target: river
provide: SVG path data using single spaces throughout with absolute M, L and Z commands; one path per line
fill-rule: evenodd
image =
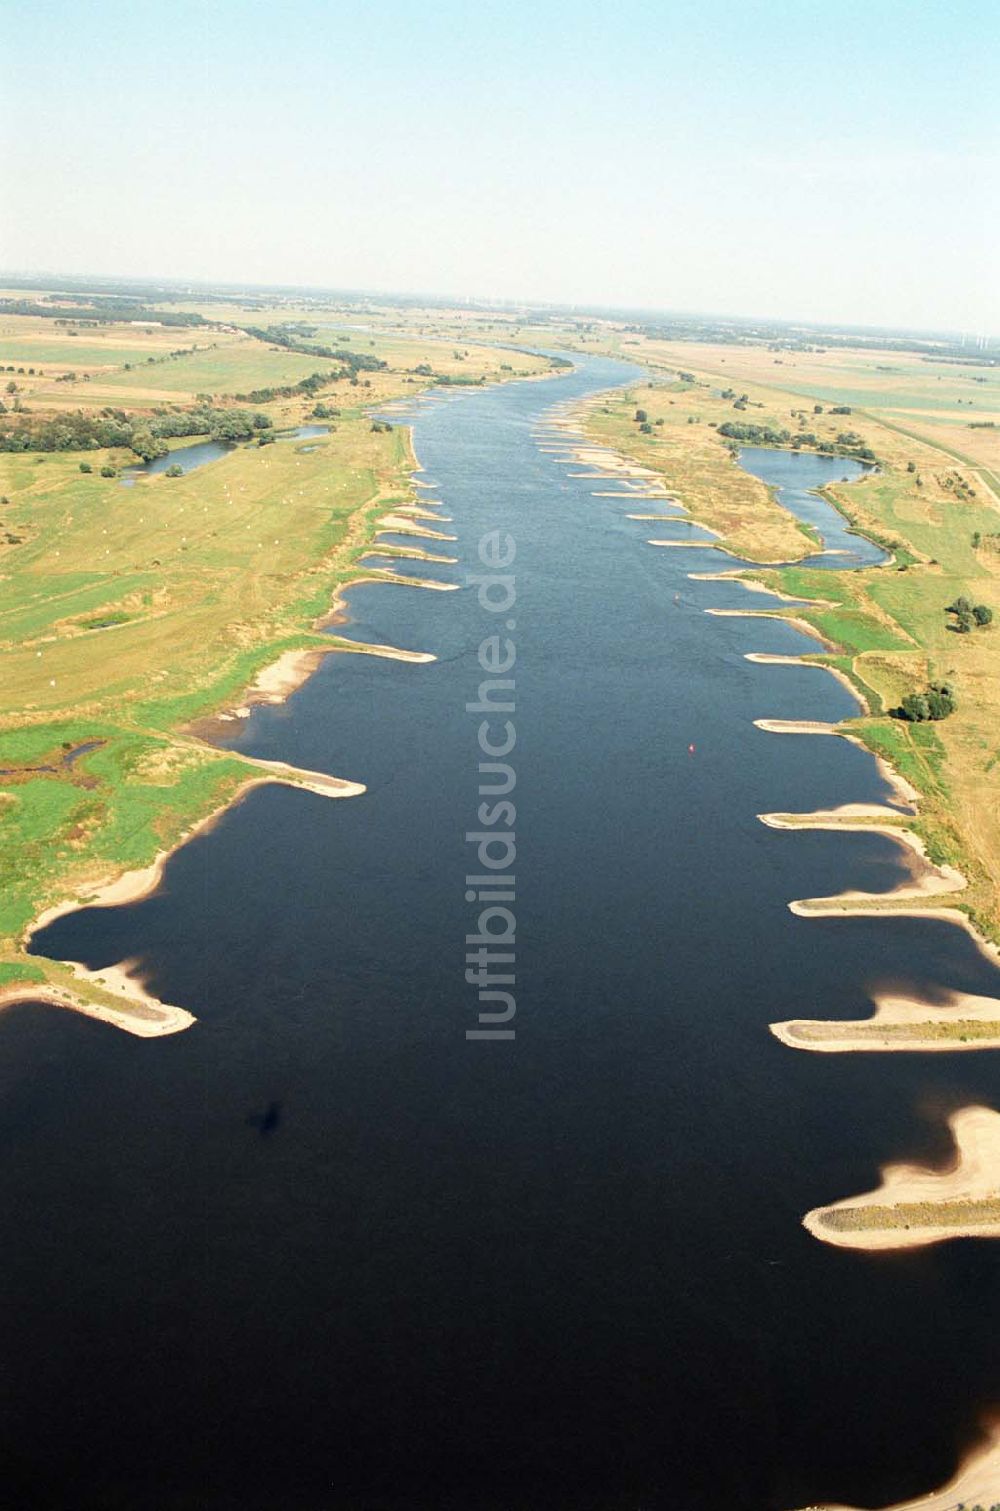
M 449 395 L 419 410 L 414 442 L 458 564 L 403 568 L 465 585 L 462 593 L 368 584 L 349 590 L 347 635 L 435 653 L 432 664 L 333 655 L 284 708 L 258 708 L 233 739 L 241 750 L 366 782 L 366 796 L 336 803 L 282 787 L 258 789 L 172 859 L 160 891 L 138 904 L 69 914 L 38 937 L 39 949 L 95 967 L 138 956 L 156 994 L 192 1009 L 198 1024 L 176 1037 L 145 1042 L 52 1007 L 12 1007 L 0 1024 L 3 1393 L 0 1456 L 11 1502 L 81 1506 L 496 1511 L 777 1511 L 825 1499 L 882 1506 L 947 1480 L 983 1406 L 1000 1398 L 1000 1248 L 978 1241 L 878 1256 L 828 1248 L 800 1227 L 807 1209 L 871 1187 L 886 1160 L 943 1158 L 945 1113 L 969 1101 L 997 1102 L 1000 1073 L 995 1055 L 809 1055 L 779 1045 L 766 1025 L 792 1016 L 861 1018 L 878 985 L 997 992 L 997 976 L 963 932 L 938 921 L 795 918 L 787 902 L 848 887 L 889 890 L 904 874 L 897 847 L 877 836 L 770 831 L 755 815 L 888 797 L 872 759 L 843 740 L 782 738 L 754 728 L 754 718 L 838 719 L 855 709 L 849 692 L 818 669 L 747 663 L 746 651 L 797 652 L 814 644 L 780 622 L 706 616 L 707 606 L 761 606 L 739 585 L 688 578 L 721 567 L 714 551 L 653 549 L 647 540 L 696 531 L 627 518 L 657 504 L 594 496 L 608 485 L 540 449 L 532 434 L 551 406 L 631 379 L 623 364 L 584 358 L 569 376 Z M 467 831 L 477 830 L 477 648 L 497 628 L 470 585 L 482 536 L 497 529 L 516 541 L 517 1039 L 471 1042 L 476 990 L 465 982 Z M 823 459 L 767 452 L 792 493 L 822 482 Z

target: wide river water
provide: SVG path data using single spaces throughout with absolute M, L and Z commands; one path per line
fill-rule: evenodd
M 353 1511 L 781 1511 L 825 1499 L 879 1506 L 945 1482 L 1000 1389 L 1000 1246 L 977 1240 L 879 1256 L 823 1246 L 800 1227 L 808 1208 L 871 1188 L 886 1160 L 946 1158 L 945 1116 L 956 1106 L 999 1098 L 996 1055 L 810 1055 L 781 1046 L 766 1025 L 793 1016 L 865 1017 L 877 986 L 997 992 L 998 975 L 961 931 L 937 921 L 796 918 L 787 902 L 852 887 L 887 891 L 905 876 L 898 847 L 877 836 L 770 831 L 755 815 L 887 798 L 872 759 L 845 741 L 766 734 L 754 717 L 838 719 L 855 709 L 848 691 L 818 669 L 747 663 L 746 651 L 797 652 L 814 644 L 780 622 L 705 616 L 706 606 L 766 607 L 739 585 L 688 578 L 729 564 L 711 549 L 653 549 L 649 538 L 698 539 L 691 525 L 629 520 L 659 504 L 595 495 L 616 488 L 541 450 L 533 434 L 550 406 L 635 378 L 622 364 L 585 359 L 563 377 L 449 395 L 418 410 L 414 445 L 455 541 L 433 547 L 459 559 L 416 571 L 464 585 L 461 593 L 367 584 L 350 590 L 348 635 L 435 653 L 433 664 L 333 655 L 284 708 L 258 708 L 234 738 L 241 749 L 366 782 L 366 796 L 337 802 L 281 787 L 257 790 L 171 860 L 161 890 L 140 904 L 67 915 L 38 937 L 39 949 L 96 966 L 137 956 L 154 992 L 198 1015 L 189 1032 L 146 1042 L 52 1007 L 17 1006 L 0 1020 L 2 1468 L 7 1504 L 113 1508 L 349 1508 Z M 516 539 L 517 1039 L 468 1042 L 477 1002 L 463 975 L 477 798 L 477 647 L 498 626 L 469 585 L 482 535 L 498 528 Z M 756 451 L 743 459 L 794 502 L 846 464 Z

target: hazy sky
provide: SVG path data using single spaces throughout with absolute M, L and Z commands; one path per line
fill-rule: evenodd
M 999 10 L 996 0 L 584 1 L 466 0 L 352 0 L 0 0 L 2 268 L 308 284 L 955 328 L 1000 333 Z

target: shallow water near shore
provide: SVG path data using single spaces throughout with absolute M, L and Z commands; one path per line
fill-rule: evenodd
M 127 468 L 121 478 L 121 486 L 131 487 L 142 477 L 161 474 L 174 465 L 180 465 L 185 473 L 189 473 L 230 454 L 237 448 L 237 444 L 213 440 L 198 440 L 187 446 L 179 447 L 149 461 Z M 306 424 L 290 432 L 278 433 L 274 444 L 289 440 L 299 440 L 328 434 L 328 426 Z
M 6 1226 L 0 1292 L 0 1475 L 13 1495 L 65 1505 L 588 1511 L 777 1511 L 826 1499 L 873 1506 L 926 1491 L 949 1477 L 983 1407 L 1000 1399 L 1000 1246 L 970 1241 L 893 1256 L 832 1251 L 800 1228 L 807 1209 L 874 1186 L 882 1162 L 946 1157 L 945 1115 L 970 1101 L 998 1105 L 997 1055 L 806 1055 L 781 1046 L 766 1025 L 793 1016 L 860 1018 L 886 985 L 1000 994 L 1000 977 L 958 928 L 910 919 L 801 920 L 786 903 L 851 887 L 887 891 L 907 874 L 898 847 L 878 836 L 769 831 L 755 815 L 888 799 L 872 759 L 843 740 L 768 735 L 754 718 L 835 720 L 856 710 L 847 689 L 816 669 L 747 663 L 745 652 L 811 652 L 816 643 L 781 622 L 705 616 L 707 606 L 766 607 L 738 584 L 689 580 L 733 565 L 715 551 L 650 549 L 662 526 L 626 517 L 656 505 L 594 495 L 606 485 L 540 449 L 531 434 L 551 406 L 630 380 L 623 364 L 583 358 L 569 377 L 457 394 L 419 409 L 414 444 L 454 542 L 406 541 L 459 559 L 454 566 L 398 560 L 400 571 L 463 584 L 461 593 L 370 583 L 349 590 L 338 635 L 435 653 L 431 665 L 332 655 L 284 708 L 257 708 L 231 745 L 368 784 L 366 796 L 336 803 L 285 788 L 260 788 L 172 859 L 159 892 L 137 905 L 68 914 L 38 936 L 36 948 L 95 967 L 138 956 L 152 991 L 198 1015 L 188 1033 L 146 1043 L 53 1008 L 17 1006 L 0 1017 L 0 1206 Z M 498 528 L 516 538 L 517 1040 L 469 1044 L 477 1002 L 464 977 L 477 794 L 477 648 L 498 627 L 469 584 L 482 534 Z M 814 458 L 768 452 L 787 490 L 815 487 Z

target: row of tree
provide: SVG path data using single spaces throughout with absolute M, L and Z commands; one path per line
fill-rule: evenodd
M 189 312 L 152 309 L 131 301 L 114 299 L 102 299 L 95 303 L 74 301 L 71 317 L 99 324 L 127 322 L 136 324 L 146 322 L 163 326 L 202 326 L 209 323 L 201 315 Z M 52 304 L 26 299 L 0 298 L 0 313 L 7 315 L 19 315 L 51 319 L 65 324 L 68 312 L 64 304 Z
M 835 442 L 819 438 L 812 432 L 792 432 L 783 428 L 779 430 L 769 425 L 760 425 L 743 422 L 726 421 L 718 426 L 718 432 L 721 436 L 739 442 L 762 445 L 799 447 L 809 444 L 822 454 L 845 454 L 865 462 L 876 462 L 875 453 L 856 432 L 841 432 Z
M 204 406 L 189 411 L 162 411 L 149 417 L 133 418 L 124 410 L 105 408 L 95 416 L 78 411 L 53 415 L 19 415 L 10 419 L 0 415 L 0 451 L 23 452 L 91 451 L 114 448 L 130 448 L 146 462 L 167 453 L 167 439 L 188 436 L 204 436 L 224 442 L 237 442 L 271 430 L 272 422 L 267 414 L 240 409 L 227 409 Z
M 367 353 L 361 353 L 303 340 L 294 327 L 280 325 L 262 328 L 254 327 L 244 327 L 245 332 L 261 341 L 293 352 L 335 360 L 348 367 L 352 376 L 360 371 L 375 372 L 386 368 L 386 362 Z

